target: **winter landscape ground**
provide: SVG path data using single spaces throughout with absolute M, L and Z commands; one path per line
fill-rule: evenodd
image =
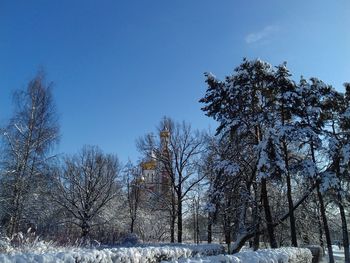
M 170 262 L 177 262 L 182 263 L 189 262 L 193 263 L 206 262 L 210 263 L 221 262 L 244 263 L 311 263 L 312 256 L 310 250 L 306 249 L 292 248 L 282 248 L 274 250 L 267 249 L 254 252 L 247 249 L 243 252 L 232 255 L 227 255 L 222 245 L 209 244 L 205 245 L 185 245 L 163 244 L 148 245 L 107 248 L 80 248 L 56 247 L 43 243 L 38 242 L 35 246 L 23 248 L 22 251 L 8 251 L 7 254 L 0 254 L 0 262 L 8 263 L 15 262 L 63 262 L 74 263 L 78 262 L 83 263 L 91 263 L 95 262 L 102 263 L 123 263 Z
M 227 254 L 223 245 L 215 244 L 200 245 L 192 244 L 183 245 L 169 244 L 149 244 L 121 246 L 111 248 L 105 247 L 88 248 L 68 247 L 57 247 L 52 244 L 43 242 L 36 242 L 35 244 L 23 246 L 15 249 L 3 243 L 1 245 L 1 249 L 7 254 L 0 254 L 0 262 L 9 263 L 17 262 L 19 263 L 30 262 L 47 263 L 62 262 L 74 263 L 78 262 L 83 263 L 91 263 L 95 262 L 102 263 L 137 263 L 155 262 L 201 263 L 216 263 L 214 262 L 240 263 L 311 263 L 311 252 L 307 249 L 288 248 L 276 249 L 277 250 L 266 249 L 254 252 L 247 248 L 243 248 L 243 252 L 232 255 Z M 336 263 L 341 263 L 345 262 L 344 255 L 344 251 L 337 246 L 333 246 L 334 252 L 334 258 Z M 330 262 L 326 254 L 319 263 L 325 263 Z

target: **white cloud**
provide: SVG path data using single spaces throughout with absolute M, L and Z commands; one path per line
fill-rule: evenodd
M 278 31 L 279 31 L 279 27 L 275 25 L 269 25 L 265 27 L 260 31 L 248 34 L 245 38 L 246 43 L 249 44 L 255 43 L 267 38 L 268 37 L 272 34 Z

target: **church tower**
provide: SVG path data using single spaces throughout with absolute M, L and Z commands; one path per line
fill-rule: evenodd
M 161 131 L 160 132 L 161 149 L 162 153 L 165 154 L 169 152 L 169 145 L 170 133 L 168 127 L 164 126 L 163 130 Z
M 141 169 L 140 182 L 143 186 L 145 191 L 151 193 L 155 193 L 154 197 L 158 198 L 160 200 L 169 198 L 171 191 L 171 177 L 170 173 L 171 167 L 171 152 L 169 146 L 171 135 L 168 127 L 165 125 L 163 129 L 159 132 L 160 140 L 160 144 L 158 149 L 153 149 L 149 155 L 141 164 Z
M 171 188 L 171 179 L 170 170 L 169 172 L 170 167 L 166 167 L 166 162 L 163 162 L 159 164 L 159 174 L 160 188 L 160 192 L 163 196 L 165 195 L 169 195 Z M 169 149 L 170 136 L 170 132 L 168 127 L 165 124 L 163 129 L 160 133 L 161 147 L 161 151 L 162 159 L 165 160 L 169 160 L 169 165 L 171 165 L 171 153 Z

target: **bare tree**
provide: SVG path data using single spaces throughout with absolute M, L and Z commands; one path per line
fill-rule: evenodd
M 2 132 L 3 138 L 3 149 L 4 153 L 1 164 L 3 171 L 1 179 L 2 188 L 1 193 L 2 206 L 4 210 L 3 221 L 7 228 L 7 235 L 11 236 L 15 233 L 19 231 L 27 224 L 37 222 L 28 222 L 36 203 L 40 203 L 40 188 L 44 187 L 47 182 L 47 178 L 46 173 L 50 158 L 52 158 L 51 151 L 58 141 L 59 133 L 58 119 L 56 113 L 51 92 L 51 84 L 46 83 L 43 73 L 39 73 L 34 79 L 29 82 L 26 90 L 16 92 L 14 96 L 15 110 L 14 114 L 8 125 Z
M 100 216 L 102 211 L 118 193 L 118 185 L 116 181 L 120 170 L 120 165 L 116 156 L 104 154 L 97 146 L 84 146 L 80 154 L 70 157 L 66 157 L 62 168 L 57 170 L 57 174 L 55 182 L 56 190 L 52 195 L 52 199 L 70 213 L 73 219 L 71 223 L 78 225 L 81 229 L 81 235 L 84 241 L 88 240 L 91 227 L 101 224 L 101 220 L 95 220 Z
M 138 178 L 139 175 L 137 167 L 136 167 L 129 161 L 126 166 L 125 169 L 124 174 L 125 172 L 125 179 L 124 177 L 126 188 L 128 206 L 128 210 L 130 219 L 130 233 L 134 233 L 135 227 L 135 223 L 137 218 L 138 212 L 140 206 L 141 198 L 141 189 L 139 185 Z
M 170 178 L 169 182 L 171 191 L 173 194 L 171 199 L 173 208 L 176 209 L 177 225 L 177 240 L 180 244 L 182 242 L 183 220 L 183 202 L 189 192 L 200 182 L 204 179 L 204 175 L 196 176 L 199 166 L 199 159 L 202 152 L 203 151 L 204 141 L 203 135 L 197 131 L 193 131 L 190 125 L 184 122 L 180 123 L 174 123 L 174 121 L 169 118 L 164 118 L 161 123 L 159 130 L 161 137 L 160 147 L 155 148 L 154 145 L 157 145 L 153 136 L 147 135 L 144 137 L 139 139 L 137 143 L 138 148 L 145 154 L 151 153 L 150 148 L 154 154 L 155 153 L 154 157 L 162 167 L 162 168 Z M 175 219 L 170 222 L 175 223 Z M 174 229 L 173 225 L 170 229 Z

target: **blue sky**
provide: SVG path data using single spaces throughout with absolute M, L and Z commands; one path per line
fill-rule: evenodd
M 116 153 L 124 163 L 129 157 L 135 161 L 139 158 L 134 141 L 147 132 L 152 131 L 165 114 L 179 121 L 185 120 L 192 123 L 193 128 L 215 130 L 215 124 L 201 112 L 198 100 L 205 94 L 204 72 L 209 71 L 221 78 L 231 73 L 244 57 L 264 59 L 275 65 L 286 60 L 296 80 L 301 75 L 308 77 L 315 76 L 341 90 L 343 82 L 350 81 L 350 2 L 346 0 L 328 1 L 307 0 L 285 1 L 183 0 L 172 1 L 162 0 L 116 1 L 40 0 L 24 1 L 0 0 L 0 124 L 4 124 L 12 111 L 11 94 L 14 89 L 23 88 L 40 68 L 45 68 L 48 80 L 55 82 L 54 95 L 60 119 L 61 131 L 60 153 L 75 153 L 85 144 L 98 145 L 107 152 Z

